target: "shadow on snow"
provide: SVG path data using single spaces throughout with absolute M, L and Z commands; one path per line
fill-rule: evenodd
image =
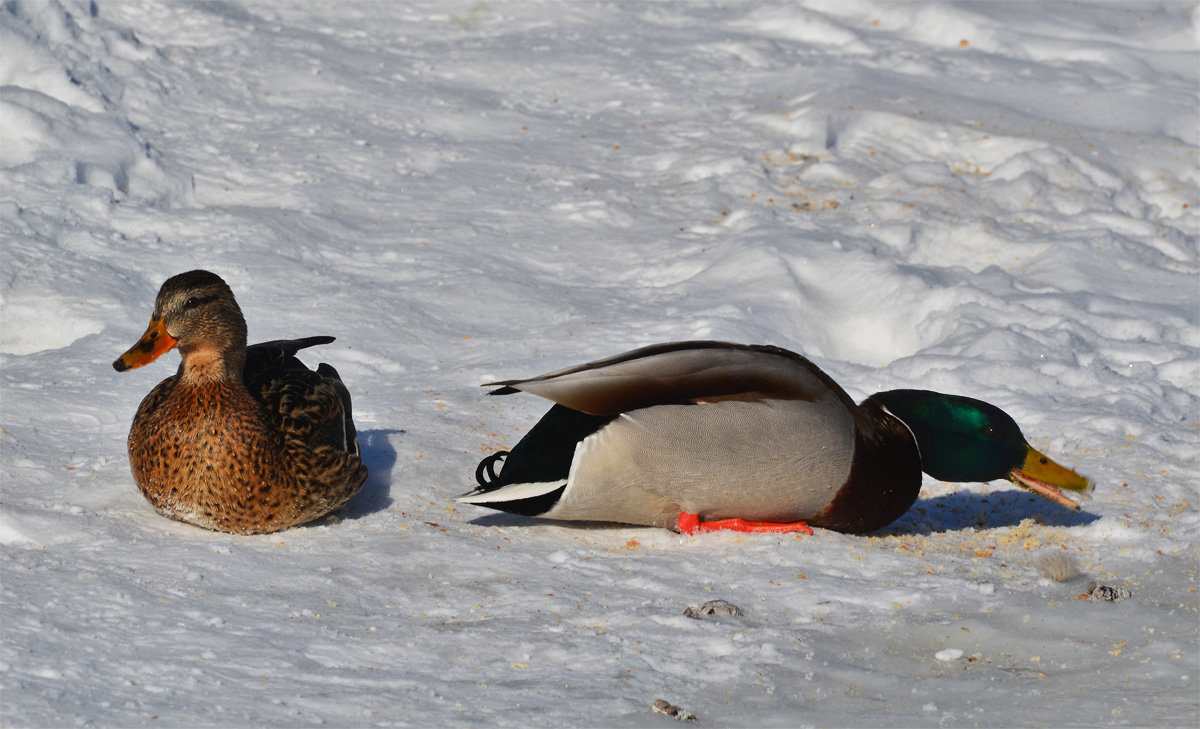
M 914 534 L 923 535 L 967 529 L 995 528 L 1016 526 L 1029 518 L 1044 526 L 1075 527 L 1098 521 L 1099 516 L 1086 511 L 1073 511 L 1056 505 L 1036 495 L 1018 491 L 1005 491 L 984 494 L 959 492 L 919 500 L 899 519 L 886 527 L 871 533 L 877 536 Z M 498 512 L 493 512 L 471 519 L 469 523 L 480 526 L 523 527 L 554 525 L 558 527 L 584 529 L 609 528 L 628 528 L 632 525 L 597 522 L 579 522 L 545 519 Z
M 377 429 L 358 432 L 361 457 L 368 469 L 368 476 L 361 490 L 339 514 L 342 519 L 355 519 L 384 510 L 393 503 L 390 496 L 391 472 L 397 458 L 397 453 L 391 442 L 391 436 L 402 436 L 408 433 L 402 429 Z

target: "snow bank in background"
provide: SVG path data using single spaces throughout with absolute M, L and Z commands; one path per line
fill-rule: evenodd
M 138 137 L 137 126 L 113 111 L 125 89 L 107 65 L 87 60 L 86 49 L 96 45 L 76 19 L 55 2 L 19 4 L 15 7 L 26 22 L 12 22 L 0 27 L 0 41 L 7 51 L 0 59 L 0 85 L 4 90 L 0 103 L 6 121 L 0 127 L 0 166 L 9 171 L 14 183 L 31 185 L 70 182 L 105 189 L 115 198 L 154 202 L 171 186 L 150 145 Z M 121 60 L 132 58 L 144 61 L 151 56 L 135 48 L 136 42 L 108 34 L 106 49 L 119 69 Z M 176 193 L 183 187 L 175 183 Z
M 669 720 L 650 711 L 657 698 L 725 726 L 989 726 L 1059 724 L 1189 726 L 1200 720 L 1197 612 L 1200 362 L 1197 11 L 1181 4 L 976 4 L 851 2 L 787 4 L 280 3 L 16 2 L 0 8 L 0 495 L 2 723 L 7 725 L 334 726 L 648 726 Z M 1093 501 L 1075 514 L 1004 483 L 954 486 L 926 480 L 920 502 L 897 523 L 873 536 L 679 536 L 660 529 L 563 526 L 455 507 L 480 456 L 515 442 L 546 407 L 533 397 L 485 398 L 477 383 L 535 374 L 651 343 L 691 337 L 775 344 L 808 354 L 856 398 L 894 387 L 924 387 L 984 397 L 1011 412 L 1033 444 L 1098 482 Z M 163 520 L 142 500 L 129 475 L 124 441 L 135 406 L 175 361 L 117 376 L 109 364 L 140 335 L 162 279 L 195 266 L 217 270 L 235 289 L 254 340 L 332 333 L 323 353 L 352 387 L 369 482 L 340 518 L 276 535 L 236 539 Z M 740 606 L 743 616 L 684 617 L 684 610 L 718 598 Z M 1117 603 L 1086 597 L 1089 580 L 1133 593 Z M 1047 554 L 1070 560 L 1064 582 L 1044 577 Z
M 0 304 L 3 320 L 0 324 L 0 354 L 24 355 L 48 349 L 55 349 L 67 346 L 85 336 L 101 332 L 104 326 L 102 321 L 75 314 L 69 306 L 48 296 L 6 301 Z M 87 309 L 81 304 L 74 308 Z

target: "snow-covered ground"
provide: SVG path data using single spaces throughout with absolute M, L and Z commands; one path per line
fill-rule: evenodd
M 660 697 L 695 713 L 704 726 L 1195 726 L 1200 719 L 1200 517 L 1200 131 L 1200 14 L 1191 3 L 825 3 L 193 2 L 10 0 L 0 7 L 0 630 L 0 726 L 672 726 L 649 708 Z M 548 405 L 532 397 L 485 398 L 480 382 L 543 372 L 651 343 L 692 337 L 775 344 L 807 354 L 858 399 L 884 388 L 921 387 L 982 397 L 1010 411 L 1036 447 L 1096 480 L 1094 499 L 1077 514 L 1004 483 L 952 487 L 927 478 L 921 501 L 897 523 L 873 536 L 678 535 L 661 529 L 564 526 L 455 506 L 481 456 L 515 442 Z M 136 404 L 179 360 L 117 375 L 109 364 L 141 334 L 162 280 L 198 266 L 227 278 L 248 318 L 251 340 L 330 333 L 339 340 L 305 356 L 334 363 L 353 391 L 370 480 L 341 518 L 260 538 L 215 534 L 159 517 L 133 485 L 123 444 Z M 690 620 L 683 609 L 718 597 L 742 607 L 745 615 Z M 1122 602 L 1078 599 L 1089 580 L 1133 592 Z M 1039 575 L 1070 567 L 1078 574 L 1062 583 Z

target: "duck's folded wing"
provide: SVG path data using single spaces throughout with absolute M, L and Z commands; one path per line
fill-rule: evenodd
M 254 392 L 256 387 L 261 388 L 265 381 L 278 376 L 282 372 L 298 369 L 309 369 L 294 356 L 299 350 L 314 346 L 332 343 L 336 339 L 331 336 L 312 336 L 298 339 L 276 340 L 254 344 L 247 347 L 246 358 L 243 370 L 248 389 Z
M 314 336 L 299 339 L 270 341 L 249 346 L 243 371 L 246 388 L 264 407 L 268 415 L 286 438 L 297 440 L 311 447 L 327 445 L 351 454 L 358 454 L 356 431 L 352 418 L 350 394 L 333 367 L 322 362 L 314 372 L 295 356 L 299 350 L 333 342 L 335 338 L 328 336 Z
M 261 391 L 261 402 L 267 415 L 285 438 L 297 440 L 310 446 L 328 445 L 353 453 L 345 431 L 345 416 L 343 400 L 335 382 L 328 381 L 317 373 L 309 371 L 301 372 L 296 371 L 271 380 Z
M 490 384 L 503 386 L 489 394 L 507 394 L 520 391 L 543 397 L 575 410 L 596 415 L 611 415 L 661 404 L 770 399 L 815 401 L 832 393 L 849 404 L 849 397 L 827 376 L 804 357 L 777 347 L 709 341 L 688 341 L 649 346 L 609 358 L 528 379 L 508 380 Z

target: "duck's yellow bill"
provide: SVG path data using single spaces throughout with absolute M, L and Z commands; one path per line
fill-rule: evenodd
M 113 368 L 119 372 L 139 367 L 149 363 L 176 346 L 177 340 L 169 335 L 162 320 L 152 318 L 146 331 L 134 346 L 128 350 L 113 362 Z
M 1080 502 L 1067 496 L 1064 490 L 1078 494 L 1080 501 L 1095 488 L 1088 479 L 1067 468 L 1057 464 L 1033 448 L 1029 446 L 1027 456 L 1023 465 L 1012 470 L 1009 475 L 1009 479 L 1016 484 L 1065 507 L 1079 510 Z

